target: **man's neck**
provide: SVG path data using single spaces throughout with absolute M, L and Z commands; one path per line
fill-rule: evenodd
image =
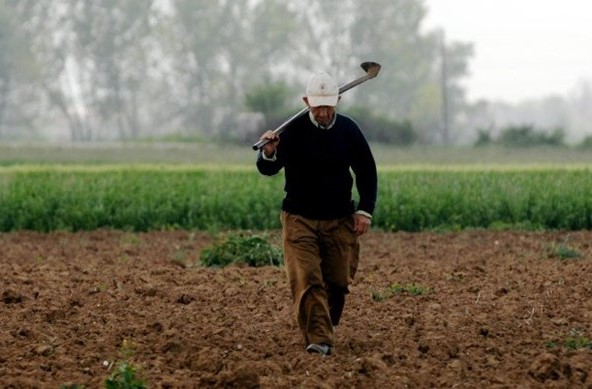
M 335 124 L 337 113 L 334 114 L 333 117 L 332 121 L 330 122 L 328 126 L 325 127 L 316 121 L 313 114 L 309 110 L 309 117 L 311 121 L 317 128 L 327 130 L 333 127 L 334 123 Z

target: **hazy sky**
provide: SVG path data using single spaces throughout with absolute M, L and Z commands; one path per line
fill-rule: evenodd
M 583 79 L 592 81 L 592 1 L 588 0 L 426 0 L 428 14 L 425 26 L 429 28 L 444 27 L 448 39 L 474 43 L 475 54 L 470 61 L 470 75 L 466 81 L 468 99 L 473 100 L 481 98 L 511 102 L 553 94 L 565 95 L 573 91 L 577 83 Z

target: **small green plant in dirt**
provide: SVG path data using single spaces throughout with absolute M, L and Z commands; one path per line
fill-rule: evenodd
M 563 343 L 558 342 L 554 341 L 547 342 L 546 345 L 549 348 L 554 348 L 562 345 L 566 348 L 570 350 L 576 350 L 587 349 L 592 350 L 592 340 L 585 335 L 583 330 L 578 329 L 574 328 L 570 330 L 570 333 Z
M 101 282 L 98 286 L 94 286 L 96 287 L 92 290 L 96 293 L 100 292 L 104 292 L 108 289 L 108 285 L 104 282 Z
M 371 297 L 372 301 L 380 302 L 385 300 L 389 298 L 390 296 L 391 295 L 387 295 L 384 291 L 371 290 Z
M 137 372 L 135 367 L 129 362 L 122 361 L 117 364 L 116 370 L 105 382 L 105 389 L 143 389 L 148 388 L 144 381 L 136 377 Z
M 588 349 L 592 350 L 592 342 L 588 337 L 584 336 L 579 336 L 575 337 L 568 337 L 566 340 L 565 344 L 566 348 L 573 350 L 584 349 Z
M 373 290 L 371 292 L 371 299 L 374 301 L 383 301 L 397 294 L 407 294 L 412 296 L 416 296 L 425 295 L 431 292 L 430 288 L 425 287 L 414 283 L 406 285 L 392 284 L 384 289 L 379 291 Z
M 175 250 L 175 251 L 170 257 L 171 261 L 183 267 L 185 266 L 185 261 L 187 256 L 187 252 L 183 249 L 179 248 Z
M 585 335 L 585 331 L 581 329 L 577 328 L 571 328 L 569 336 L 566 340 L 565 344 L 566 348 L 573 350 L 582 349 L 588 349 L 592 350 L 592 341 Z
M 146 383 L 141 379 L 137 377 L 137 370 L 130 360 L 134 353 L 134 348 L 131 343 L 124 339 L 121 348 L 120 353 L 122 357 L 121 361 L 117 363 L 116 370 L 105 381 L 105 389 L 147 389 L 148 387 Z
M 283 264 L 283 258 L 281 250 L 269 243 L 267 236 L 259 235 L 247 236 L 244 234 L 240 233 L 238 234 L 231 234 L 226 238 L 218 241 L 211 247 L 204 249 L 201 253 L 200 258 L 200 262 L 203 266 L 212 267 L 222 267 L 234 264 L 242 264 L 254 267 L 267 266 L 279 266 Z
M 430 289 L 414 283 L 415 284 L 410 284 L 405 286 L 397 284 L 393 284 L 388 287 L 389 291 L 390 291 L 394 294 L 405 293 L 414 296 L 424 295 L 429 293 Z
M 549 257 L 553 258 L 557 258 L 561 260 L 578 259 L 582 257 L 582 254 L 576 249 L 572 247 L 566 241 L 559 243 L 552 243 L 548 249 L 548 253 Z

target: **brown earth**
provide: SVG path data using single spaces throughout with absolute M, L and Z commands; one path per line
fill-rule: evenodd
M 248 268 L 233 266 L 219 270 L 197 267 L 200 250 L 214 242 L 208 233 L 180 232 L 131 233 L 112 231 L 46 234 L 27 232 L 0 234 L 0 388 L 50 387 L 76 384 L 98 389 L 125 357 L 123 350 L 131 351 L 127 358 L 150 387 L 307 388 L 484 387 L 592 387 L 592 264 L 592 232 L 558 232 L 540 233 L 472 231 L 456 233 L 371 233 L 363 237 L 362 263 L 339 328 L 334 355 L 327 357 L 306 353 L 294 321 L 284 271 L 280 268 Z M 425 294 L 390 293 L 388 287 L 395 284 L 406 287 L 413 284 Z M 571 248 L 582 256 L 577 259 L 563 259 L 553 254 L 564 253 Z

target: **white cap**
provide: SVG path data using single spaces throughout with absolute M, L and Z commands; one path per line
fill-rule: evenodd
M 339 99 L 339 88 L 335 79 L 326 73 L 317 73 L 309 81 L 306 90 L 306 97 L 308 98 L 308 102 L 311 107 L 324 106 L 336 106 Z

